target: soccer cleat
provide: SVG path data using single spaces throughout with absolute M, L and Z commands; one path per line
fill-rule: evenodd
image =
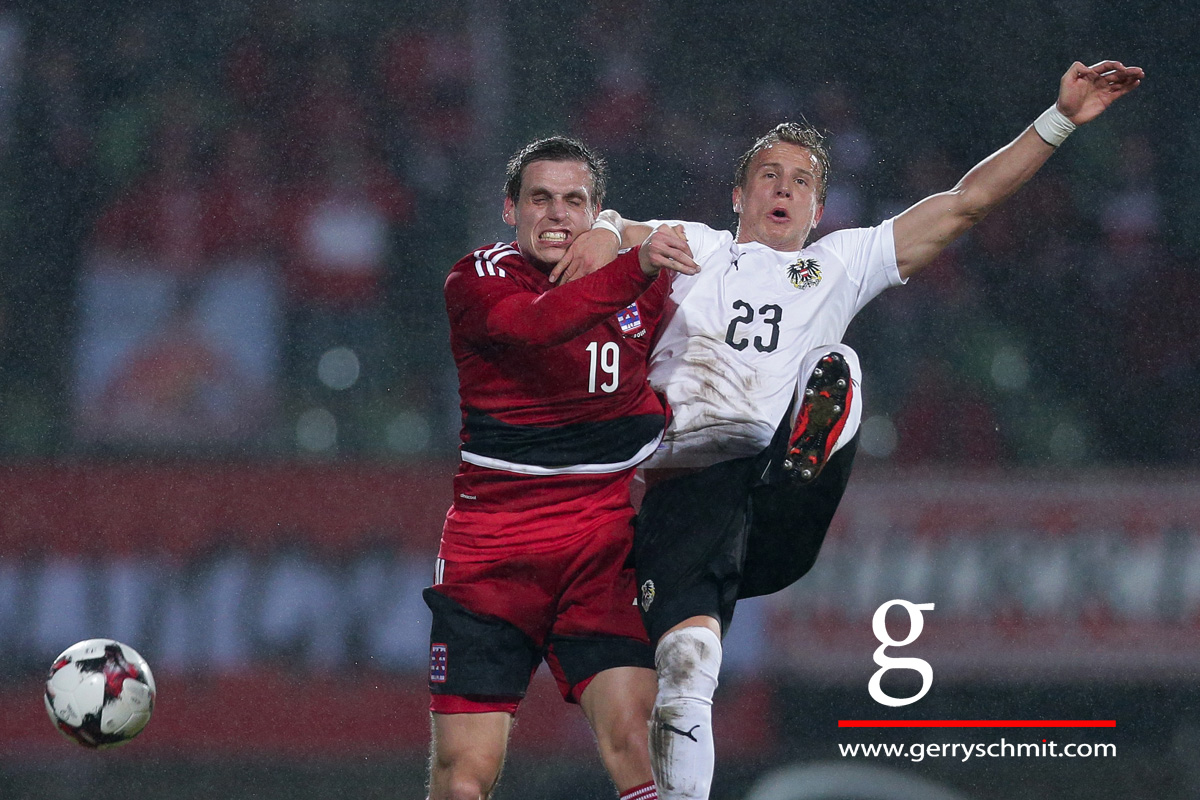
M 850 368 L 844 356 L 837 352 L 831 352 L 819 359 L 807 383 L 789 439 L 786 457 L 782 464 L 784 472 L 789 478 L 800 483 L 809 483 L 817 477 L 831 455 L 848 417 L 853 391 Z

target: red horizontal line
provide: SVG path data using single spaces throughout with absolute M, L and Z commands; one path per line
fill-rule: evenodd
M 974 727 L 982 728 L 1053 727 L 1101 727 L 1116 728 L 1116 720 L 838 720 L 838 727 L 878 727 L 882 728 L 893 727 L 959 727 L 963 728 Z

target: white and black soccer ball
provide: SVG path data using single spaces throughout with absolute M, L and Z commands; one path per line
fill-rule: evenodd
M 88 748 L 111 748 L 129 741 L 145 727 L 152 714 L 156 691 L 154 679 L 146 661 L 131 647 L 111 639 L 91 639 L 77 643 L 60 654 L 50 668 L 44 695 L 45 706 L 51 720 L 63 735 Z

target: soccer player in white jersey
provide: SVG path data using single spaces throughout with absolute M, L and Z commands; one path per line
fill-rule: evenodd
M 699 274 L 673 276 L 665 326 L 650 358 L 650 382 L 669 397 L 675 417 L 659 451 L 644 465 L 648 491 L 638 516 L 634 553 L 643 619 L 655 648 L 659 686 L 650 730 L 651 759 L 661 799 L 708 798 L 714 760 L 710 711 L 721 660 L 721 637 L 728 628 L 737 599 L 774 592 L 797 580 L 812 566 L 848 479 L 861 411 L 858 357 L 840 341 L 852 317 L 883 289 L 903 283 L 1031 178 L 1075 127 L 1091 120 L 1140 84 L 1144 71 L 1112 60 L 1088 67 L 1076 61 L 1062 77 L 1056 102 L 1019 136 L 972 168 L 952 189 L 926 198 L 878 227 L 838 231 L 804 246 L 822 213 L 830 163 L 818 131 L 786 122 L 759 139 L 740 161 L 731 200 L 739 220 L 736 235 L 691 222 L 628 223 L 611 211 L 596 224 L 616 233 L 627 247 L 661 236 L 656 245 Z M 595 231 L 559 264 L 551 278 L 570 279 L 615 256 L 613 237 Z

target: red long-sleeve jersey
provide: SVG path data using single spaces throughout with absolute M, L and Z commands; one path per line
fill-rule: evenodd
M 444 284 L 452 350 L 458 370 L 462 416 L 462 464 L 454 480 L 454 500 L 445 520 L 440 556 L 455 560 L 484 560 L 549 550 L 611 525 L 628 525 L 633 516 L 628 489 L 635 467 L 654 450 L 661 438 L 668 410 L 646 381 L 646 360 L 670 287 L 666 276 L 654 280 L 641 273 L 636 248 L 584 279 L 556 287 L 512 245 L 500 243 L 471 252 L 454 266 Z

